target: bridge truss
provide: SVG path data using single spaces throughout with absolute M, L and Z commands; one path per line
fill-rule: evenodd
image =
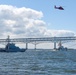
M 7 39 L 0 39 L 0 43 L 25 43 L 26 45 L 26 50 L 28 47 L 28 43 L 31 43 L 35 45 L 35 49 L 36 47 L 36 45 L 40 43 L 43 43 L 50 42 L 54 43 L 54 50 L 56 47 L 56 43 L 61 42 L 59 41 L 64 42 L 68 42 L 75 41 L 76 39 L 76 37 L 47 37 L 33 38 L 15 38 L 11 39 L 10 40 L 9 35 Z

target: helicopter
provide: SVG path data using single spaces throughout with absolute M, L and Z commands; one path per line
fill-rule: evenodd
M 55 9 L 64 10 L 64 8 L 62 6 L 56 7 L 56 4 L 54 7 Z

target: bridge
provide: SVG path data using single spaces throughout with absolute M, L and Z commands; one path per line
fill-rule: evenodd
M 36 45 L 40 43 L 43 43 L 50 42 L 54 43 L 54 49 L 56 49 L 56 43 L 61 42 L 68 42 L 75 41 L 76 39 L 76 37 L 47 37 L 33 38 L 15 38 L 11 39 L 8 35 L 8 38 L 6 39 L 0 39 L 0 43 L 25 43 L 26 45 L 26 49 L 28 49 L 28 43 L 31 43 L 35 45 L 35 49 L 36 47 Z

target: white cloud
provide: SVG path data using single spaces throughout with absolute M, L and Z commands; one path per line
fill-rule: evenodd
M 52 33 L 52 36 L 60 37 L 64 37 L 67 36 L 65 37 L 70 36 L 74 36 L 74 32 L 73 31 L 65 30 L 53 30 L 49 31 Z
M 24 8 L 26 7 L 19 8 L 9 5 L 0 5 L 0 35 L 3 36 L 7 36 L 8 35 L 13 36 L 11 35 L 16 36 L 20 36 L 20 38 L 23 34 L 24 37 L 42 37 L 47 36 L 45 37 L 50 36 L 74 36 L 74 32 L 67 30 L 53 30 L 47 29 L 46 24 L 41 18 L 43 17 L 43 13 L 41 11 L 37 11 L 29 8 Z

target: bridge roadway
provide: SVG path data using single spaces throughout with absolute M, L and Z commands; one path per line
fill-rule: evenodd
M 0 43 L 6 43 L 10 42 L 15 43 L 26 43 L 26 49 L 28 44 L 28 43 L 32 43 L 36 45 L 35 46 L 39 43 L 52 42 L 54 43 L 54 48 L 56 48 L 56 43 L 61 42 L 59 41 L 63 42 L 67 42 L 74 41 L 76 40 L 76 37 L 47 37 L 33 38 L 15 38 L 11 39 L 10 40 L 9 35 L 7 39 L 0 39 Z

